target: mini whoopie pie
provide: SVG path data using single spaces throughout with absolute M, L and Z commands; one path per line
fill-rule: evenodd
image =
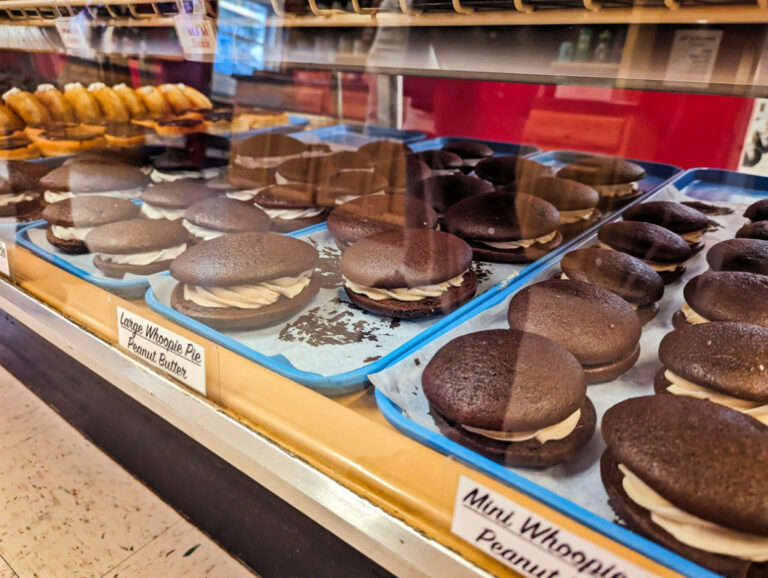
M 651 201 L 634 205 L 628 208 L 621 214 L 624 221 L 635 221 L 653 223 L 680 235 L 691 247 L 694 253 L 704 248 L 702 236 L 711 226 L 709 218 L 703 213 L 680 203 L 668 201 Z
M 228 233 L 249 232 L 263 232 L 268 230 L 270 226 L 270 218 L 265 212 L 252 204 L 224 197 L 209 197 L 195 203 L 186 209 L 182 224 L 189 232 L 192 242 L 201 242 L 216 238 Z
M 80 254 L 89 252 L 84 240 L 87 234 L 95 227 L 109 223 L 137 218 L 139 211 L 139 206 L 126 199 L 98 196 L 83 196 L 63 200 L 47 206 L 43 211 L 42 216 L 50 225 L 46 231 L 46 237 L 49 243 L 58 249 L 69 254 Z
M 598 230 L 598 237 L 603 248 L 610 249 L 623 252 L 643 260 L 659 274 L 666 284 L 673 282 L 681 277 L 686 269 L 685 262 L 692 256 L 693 252 L 689 244 L 683 238 L 663 227 L 652 223 L 629 221 L 607 223 Z
M 635 310 L 642 324 L 646 323 L 656 316 L 659 310 L 659 302 L 664 292 L 664 284 L 659 274 L 641 260 L 621 252 L 592 247 L 575 250 L 568 253 L 561 260 L 562 278 L 592 283 L 615 293 L 628 302 Z
M 218 192 L 214 189 L 199 182 L 187 180 L 180 180 L 156 184 L 148 188 L 141 194 L 140 198 L 143 202 L 140 213 L 145 217 L 151 219 L 180 220 L 184 218 L 187 208 L 204 199 L 218 196 Z
M 313 184 L 320 187 L 326 187 L 331 176 L 337 171 L 328 156 L 312 156 L 308 157 L 298 157 L 289 159 L 281 163 L 275 170 L 275 178 L 277 184 L 303 183 Z
M 554 176 L 553 169 L 535 161 L 515 155 L 487 157 L 476 164 L 474 171 L 477 176 L 496 185 L 506 185 L 519 180 Z
M 310 184 L 295 183 L 286 185 L 275 185 L 259 190 L 253 200 L 257 207 L 263 210 L 271 219 L 270 230 L 277 232 L 290 232 L 323 222 L 327 215 L 327 208 L 317 205 L 317 186 Z
M 423 201 L 430 205 L 437 213 L 442 214 L 446 212 L 450 206 L 469 197 L 479 194 L 494 192 L 494 186 L 487 181 L 459 173 L 447 175 L 435 175 L 412 184 L 406 189 L 406 195 Z
M 509 301 L 508 315 L 510 328 L 539 334 L 561 344 L 573 354 L 583 366 L 588 384 L 612 380 L 630 369 L 638 359 L 640 351 L 641 324 L 635 310 L 623 299 L 613 292 L 593 284 L 575 280 L 552 279 L 526 286 Z
M 442 433 L 450 439 L 494 460 L 509 466 L 546 467 L 569 459 L 593 437 L 596 421 L 595 409 L 586 394 L 586 383 L 583 371 L 577 359 L 561 345 L 538 335 L 514 330 L 487 330 L 461 336 L 450 341 L 440 349 L 425 367 L 421 380 L 424 393 L 430 404 L 430 412 Z
M 475 259 L 511 263 L 527 263 L 540 258 L 562 244 L 562 235 L 557 229 L 560 219 L 558 210 L 545 200 L 523 193 L 512 194 L 496 192 L 472 196 L 452 205 L 446 212 L 443 220 L 446 230 L 467 240 L 472 247 Z
M 743 216 L 753 222 L 768 220 L 768 199 L 763 199 L 754 203 L 747 208 Z
M 690 279 L 684 289 L 684 301 L 680 311 L 676 312 L 672 318 L 673 324 L 677 329 L 692 324 L 697 324 L 715 321 L 740 321 L 768 327 L 768 276 L 738 271 L 709 271 Z
M 639 187 L 638 182 L 645 177 L 645 168 L 624 159 L 613 157 L 595 155 L 585 157 L 560 169 L 557 173 L 558 177 L 574 180 L 588 185 L 594 188 L 600 194 L 600 202 L 598 206 L 601 210 L 608 211 L 615 210 L 642 196 L 644 192 Z
M 385 194 L 388 190 L 387 181 L 380 175 L 374 172 L 350 171 L 333 174 L 325 185 L 318 187 L 317 204 L 327 207 L 333 207 L 352 200 L 368 196 Z
M 45 190 L 44 199 L 48 204 L 81 195 L 102 195 L 126 198 L 137 198 L 149 182 L 147 175 L 142 172 L 140 168 L 128 164 L 99 162 L 81 162 L 62 166 L 49 172 L 40 179 L 40 184 Z
M 714 271 L 742 271 L 768 275 L 768 240 L 739 238 L 719 242 L 710 248 L 706 257 L 708 263 Z
M 171 304 L 174 309 L 211 327 L 225 329 L 251 329 L 272 325 L 290 317 L 305 307 L 319 291 L 319 275 L 314 274 L 318 261 L 318 251 L 309 244 L 295 238 L 269 233 L 248 232 L 227 235 L 195 245 L 175 260 L 171 266 L 171 274 L 178 282 L 172 293 Z
M 768 241 L 768 220 L 758 221 L 746 224 L 738 230 L 735 236 L 737 238 L 748 238 Z
M 463 160 L 463 171 L 468 173 L 472 171 L 477 163 L 486 158 L 494 156 L 494 152 L 492 148 L 482 143 L 476 141 L 458 140 L 444 145 L 441 150 L 457 155 Z
M 419 152 L 414 155 L 417 159 L 423 162 L 432 170 L 433 174 L 452 174 L 462 170 L 464 163 L 463 159 L 459 156 L 448 151 L 440 150 L 428 150 Z
M 398 229 L 373 234 L 354 243 L 343 254 L 339 265 L 347 295 L 354 304 L 375 314 L 398 318 L 415 318 L 448 313 L 471 299 L 476 292 L 478 280 L 472 269 L 472 250 L 463 240 L 453 235 L 429 229 Z
M 601 460 L 601 475 L 611 507 L 629 528 L 717 574 L 732 578 L 765 577 L 768 549 L 768 427 L 729 408 L 703 400 L 674 396 L 646 396 L 623 401 L 609 409 L 602 419 L 601 430 L 607 446 Z
M 110 277 L 121 278 L 127 273 L 138 275 L 148 275 L 168 269 L 172 261 L 187 249 L 188 232 L 179 221 L 174 221 L 143 219 L 132 219 L 110 223 L 93 228 L 85 237 L 84 242 L 91 252 L 95 254 L 93 261 L 94 265 Z
M 247 169 L 236 166 L 231 166 L 228 172 L 227 178 L 230 190 L 226 191 L 225 195 L 230 198 L 243 201 L 253 201 L 260 190 L 276 184 L 275 176 L 273 171 L 269 169 Z
M 763 362 L 768 361 L 768 328 L 742 322 L 713 322 L 687 326 L 667 334 L 662 340 L 659 347 L 659 357 L 664 366 L 657 374 L 654 383 L 655 392 L 707 399 L 748 415 L 768 426 L 768 369 Z
M 535 179 L 524 179 L 503 189 L 512 192 L 516 190 L 525 193 L 541 198 L 555 206 L 560 214 L 560 224 L 558 228 L 564 239 L 569 239 L 588 229 L 601 219 L 602 213 L 597 207 L 599 200 L 598 192 L 587 185 L 570 180 L 554 177 L 544 177 Z
M 307 149 L 307 145 L 295 138 L 277 133 L 260 133 L 248 138 L 235 140 L 232 145 L 231 153 L 235 164 L 248 168 L 272 168 L 277 166 L 285 160 L 302 155 Z
M 342 204 L 333 209 L 327 218 L 327 226 L 333 235 L 337 247 L 343 251 L 355 242 L 374 233 L 405 228 L 416 228 L 435 229 L 438 224 L 438 216 L 430 206 L 417 199 L 403 195 L 388 195 L 372 195 L 352 200 Z

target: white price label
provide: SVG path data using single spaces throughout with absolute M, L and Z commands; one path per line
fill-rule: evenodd
M 575 534 L 552 523 L 546 519 L 503 496 L 466 477 L 461 475 L 455 503 L 451 531 L 461 538 L 522 575 L 541 578 L 589 577 L 610 578 L 649 577 L 649 572 Z
M 674 41 L 670 53 L 664 80 L 666 81 L 709 82 L 713 73 L 722 37 L 722 30 L 708 30 L 682 29 L 676 31 Z
M 118 343 L 123 348 L 172 376 L 201 394 L 206 395 L 205 352 L 203 347 L 134 313 L 117 307 Z
M 10 270 L 7 245 L 2 241 L 0 241 L 0 273 L 6 275 L 4 276 L 10 277 Z
M 216 32 L 211 18 L 201 14 L 180 14 L 173 17 L 175 29 L 185 58 L 189 60 L 211 60 L 216 53 L 217 41 Z
M 83 14 L 73 17 L 60 17 L 55 19 L 55 25 L 65 47 L 68 53 L 75 54 L 87 54 L 93 52 L 88 38 L 89 26 L 88 21 Z

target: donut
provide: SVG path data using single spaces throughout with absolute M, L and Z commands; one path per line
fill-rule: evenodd
M 74 111 L 61 92 L 53 84 L 39 84 L 34 94 L 35 98 L 45 106 L 53 122 L 57 123 L 72 124 L 76 123 Z
M 208 97 L 198 90 L 182 83 L 176 84 L 191 104 L 191 108 L 196 109 L 213 109 L 213 104 Z
M 24 130 L 25 126 L 24 122 L 7 106 L 4 104 L 0 103 L 0 130 L 5 133 L 20 132 Z
M 95 96 L 89 92 L 79 83 L 71 83 L 64 86 L 64 96 L 67 101 L 72 107 L 78 120 L 85 124 L 93 124 L 97 125 L 103 122 L 103 117 L 99 103 Z
M 47 125 L 51 122 L 51 118 L 47 110 L 30 92 L 21 90 L 17 88 L 12 88 L 2 95 L 2 97 L 8 107 L 26 123 L 29 127 L 39 127 Z
M 172 113 L 170 106 L 158 89 L 153 86 L 142 86 L 135 91 L 143 102 L 148 111 L 148 116 L 153 119 L 167 117 Z
M 147 115 L 147 109 L 144 103 L 132 88 L 123 83 L 114 86 L 113 88 L 120 98 L 127 109 L 132 119 L 144 119 Z
M 95 82 L 88 86 L 88 91 L 94 95 L 98 101 L 103 113 L 104 120 L 108 123 L 130 123 L 131 117 L 127 109 L 119 95 L 111 88 L 100 82 Z
M 173 112 L 177 114 L 187 111 L 192 108 L 192 105 L 178 85 L 174 84 L 163 84 L 158 87 L 163 96 L 170 106 Z

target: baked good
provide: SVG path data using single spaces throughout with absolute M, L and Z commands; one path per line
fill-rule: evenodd
M 328 159 L 330 163 L 334 168 L 336 172 L 361 171 L 373 172 L 374 168 L 373 162 L 369 154 L 357 151 L 339 151 L 329 155 Z
M 428 178 L 432 175 L 432 171 L 425 163 L 410 155 L 406 156 L 392 157 L 385 160 L 376 160 L 374 171 L 376 175 L 385 179 L 388 184 L 388 192 L 400 194 L 404 193 L 408 187 L 424 179 Z
M 126 198 L 137 198 L 150 181 L 139 167 L 117 163 L 95 162 L 80 162 L 61 166 L 49 172 L 40 179 L 40 185 L 45 189 L 44 198 L 47 203 L 51 204 L 61 200 L 81 195 L 102 195 Z
M 40 101 L 38 101 L 32 93 L 15 88 L 11 88 L 2 95 L 2 98 L 5 103 L 28 127 L 38 128 L 50 124 L 51 120 L 50 114 Z
M 686 269 L 684 262 L 692 256 L 692 250 L 689 244 L 678 235 L 661 226 L 650 223 L 630 221 L 606 223 L 598 230 L 598 237 L 603 248 L 611 249 L 627 253 L 644 261 L 650 266 L 657 271 L 666 284 L 673 282 L 682 276 Z
M 169 147 L 161 154 L 155 157 L 150 177 L 153 182 L 159 183 L 179 180 L 202 179 L 208 180 L 215 178 L 221 174 L 228 163 L 228 159 L 219 157 L 209 156 L 205 144 L 189 139 L 184 147 Z
M 743 216 L 753 222 L 768 220 L 768 199 L 762 199 L 750 205 L 745 211 Z
M 560 262 L 562 270 L 561 278 L 591 283 L 615 293 L 627 301 L 635 310 L 641 323 L 646 323 L 656 316 L 659 310 L 659 302 L 664 292 L 664 284 L 659 274 L 642 261 L 625 253 L 592 247 L 574 250 L 566 254 Z
M 75 115 L 80 122 L 84 124 L 98 126 L 104 122 L 104 117 L 98 101 L 93 93 L 85 89 L 81 84 L 77 82 L 66 84 L 64 88 L 64 98 L 70 105 L 74 111 Z
M 40 183 L 41 178 L 49 172 L 50 168 L 43 163 L 39 163 L 11 160 L 0 163 L 0 178 L 10 189 L 4 189 L 4 192 L 12 192 L 33 191 L 40 192 L 44 189 Z
M 39 84 L 34 94 L 37 100 L 44 105 L 48 112 L 53 123 L 72 124 L 77 122 L 74 111 L 61 92 L 53 84 Z
M 205 131 L 205 125 L 202 119 L 194 117 L 178 117 L 176 118 L 162 118 L 157 120 L 154 124 L 154 129 L 159 135 L 168 136 L 173 136 L 190 134 L 195 133 L 201 133 Z
M 626 400 L 610 408 L 602 418 L 601 431 L 608 447 L 601 458 L 601 475 L 611 506 L 627 527 L 719 575 L 742 578 L 765 576 L 768 545 L 768 441 L 768 428 L 755 420 L 725 407 L 707 401 L 675 396 L 650 396 Z
M 199 110 L 206 109 L 214 109 L 213 104 L 208 97 L 198 90 L 183 83 L 178 83 L 176 86 L 180 89 L 190 105 L 191 109 Z
M 104 122 L 109 123 L 126 123 L 130 122 L 131 118 L 130 114 L 119 95 L 110 87 L 101 82 L 94 82 L 88 86 L 88 91 L 93 94 L 98 102 L 102 112 Z
M 7 106 L 0 101 L 0 131 L 6 136 L 23 136 L 24 132 L 25 124 L 18 115 L 17 115 Z
M 63 200 L 47 206 L 43 211 L 42 216 L 50 225 L 46 231 L 46 238 L 51 245 L 68 254 L 76 254 L 87 253 L 88 249 L 84 241 L 87 234 L 95 227 L 109 223 L 137 218 L 139 211 L 139 206 L 126 199 L 96 196 L 82 196 Z
M 538 335 L 512 330 L 487 330 L 461 336 L 450 341 L 440 349 L 425 367 L 421 380 L 423 391 L 430 405 L 430 412 L 442 433 L 448 438 L 507 466 L 546 467 L 569 459 L 593 437 L 596 421 L 595 409 L 586 394 L 586 382 L 579 362 L 561 345 Z
M 195 242 L 207 241 L 229 233 L 248 232 L 263 232 L 268 230 L 270 225 L 270 218 L 266 213 L 252 204 L 224 197 L 210 197 L 197 202 L 187 208 L 181 224 L 189 231 L 191 240 Z
M 166 118 L 170 116 L 172 112 L 171 107 L 157 88 L 149 85 L 145 85 L 135 90 L 135 92 L 142 101 L 147 110 L 147 117 L 151 119 L 157 119 Z
M 35 163 L 27 163 L 20 161 L 8 161 L 0 164 L 0 217 L 31 217 L 33 213 L 39 209 L 41 197 L 39 185 L 40 169 L 48 170 Z
M 486 145 L 477 141 L 461 140 L 457 140 L 444 145 L 441 150 L 457 155 L 463 160 L 463 171 L 467 173 L 471 172 L 477 163 L 486 158 L 492 157 L 494 153 L 493 149 Z
M 746 224 L 739 229 L 736 234 L 736 238 L 747 238 L 764 240 L 768 241 L 768 220 L 757 221 Z
M 558 211 L 560 215 L 560 223 L 558 229 L 565 239 L 569 239 L 587 230 L 601 219 L 602 213 L 597 207 L 600 198 L 597 192 L 589 186 L 571 180 L 553 177 L 543 177 L 535 179 L 524 179 L 501 190 L 512 192 L 518 191 L 541 198 L 553 205 Z
M 707 262 L 714 271 L 742 271 L 768 275 L 768 240 L 738 238 L 720 242 L 710 248 L 706 256 Z
M 40 152 L 36 144 L 32 140 L 25 136 L 8 136 L 10 137 L 0 138 L 0 160 L 26 160 L 36 158 L 40 156 Z
M 228 107 L 217 107 L 210 110 L 204 111 L 201 114 L 205 127 L 207 133 L 217 135 L 227 135 L 233 132 L 232 119 L 233 121 L 233 108 Z
M 464 241 L 450 234 L 428 229 L 397 229 L 373 234 L 357 241 L 344 252 L 338 266 L 344 280 L 344 288 L 350 300 L 359 307 L 373 313 L 390 317 L 409 319 L 448 313 L 471 299 L 477 290 L 477 278 L 472 269 L 472 250 Z
M 282 233 L 295 231 L 324 221 L 327 214 L 327 209 L 316 204 L 317 189 L 314 185 L 303 183 L 278 185 L 263 187 L 256 191 L 252 199 L 256 206 L 265 212 L 271 220 L 270 230 Z
M 129 148 L 140 147 L 146 144 L 146 137 L 155 133 L 151 128 L 130 123 L 108 124 L 104 136 L 107 146 L 118 148 Z
M 255 111 L 237 113 L 232 120 L 232 132 L 236 133 L 278 126 L 289 125 L 292 121 L 287 113 L 278 111 L 253 110 Z
M 558 177 L 574 180 L 588 185 L 594 188 L 600 195 L 599 209 L 606 211 L 613 211 L 642 196 L 645 192 L 639 188 L 639 183 L 645 176 L 645 169 L 637 164 L 620 158 L 596 155 L 588 156 L 563 167 L 557 173 Z
M 133 166 L 142 167 L 145 172 L 152 168 L 146 165 L 151 161 L 147 150 L 142 147 L 94 149 L 85 151 L 76 154 L 64 160 L 63 165 L 67 165 L 83 163 L 127 164 Z
M 330 177 L 337 171 L 331 163 L 328 157 L 311 156 L 313 157 L 297 157 L 289 159 L 279 164 L 275 170 L 275 179 L 277 184 L 302 183 L 306 183 L 316 185 L 319 187 L 327 187 Z
M 360 152 L 367 154 L 373 159 L 374 163 L 391 159 L 404 157 L 413 153 L 412 149 L 407 145 L 400 141 L 384 140 L 377 140 L 365 144 L 356 149 Z
M 474 171 L 477 176 L 496 185 L 505 185 L 518 180 L 554 176 L 553 169 L 535 161 L 523 157 L 512 155 L 485 158 L 475 165 Z
M 265 188 L 276 184 L 275 176 L 273 171 L 269 169 L 247 169 L 237 166 L 231 166 L 227 174 L 227 180 L 232 190 L 227 191 L 225 195 L 230 198 L 246 201 L 253 201 L 258 192 Z
M 23 217 L 31 214 L 38 210 L 40 206 L 41 194 L 36 191 L 6 192 L 4 189 L 0 193 L 0 217 Z
M 438 217 L 434 210 L 425 203 L 414 198 L 401 195 L 371 195 L 352 200 L 342 204 L 333 209 L 327 219 L 327 226 L 333 235 L 336 244 L 342 251 L 358 240 L 376 233 L 404 228 L 416 228 L 435 229 L 438 224 Z
M 478 178 L 472 177 L 459 173 L 447 175 L 436 175 L 411 184 L 406 191 L 406 195 L 425 202 L 431 206 L 436 211 L 441 214 L 445 213 L 450 206 L 469 197 L 480 194 L 494 192 L 493 184 Z
M 362 197 L 376 195 L 383 195 L 388 189 L 386 180 L 378 174 L 364 171 L 338 172 L 328 178 L 327 184 L 318 186 L 317 203 L 322 206 L 331 207 Z
M 622 214 L 623 220 L 653 223 L 676 233 L 689 243 L 693 251 L 697 252 L 704 248 L 702 236 L 710 226 L 709 218 L 703 213 L 680 203 L 668 201 L 652 201 L 636 204 L 626 209 Z
M 680 310 L 674 314 L 672 321 L 675 328 L 682 328 L 690 324 L 697 324 L 715 321 L 741 321 L 768 327 L 768 276 L 738 271 L 709 271 L 691 279 L 684 288 L 684 301 Z
M 139 198 L 143 201 L 140 212 L 143 216 L 151 219 L 180 220 L 184 218 L 187 208 L 202 200 L 218 196 L 218 192 L 204 184 L 192 181 L 174 181 L 155 185 L 145 189 Z
M 162 84 L 157 88 L 168 103 L 173 113 L 179 114 L 189 110 L 193 107 L 191 102 L 177 84 L 165 83 L 167 84 Z
M 305 307 L 319 291 L 319 276 L 314 272 L 318 262 L 318 252 L 311 245 L 295 238 L 268 233 L 235 233 L 198 244 L 173 262 L 170 274 L 179 281 L 172 293 L 171 304 L 177 311 L 212 327 L 224 329 L 250 329 L 272 325 L 290 317 Z
M 82 125 L 66 125 L 46 129 L 37 136 L 34 140 L 42 154 L 49 157 L 66 155 L 87 150 L 105 147 L 104 129 Z
M 489 193 L 470 197 L 451 206 L 446 212 L 443 219 L 446 230 L 467 240 L 472 247 L 475 258 L 481 260 L 514 263 L 531 262 L 542 257 L 562 243 L 562 235 L 557 229 L 559 222 L 559 214 L 556 208 L 542 199 L 522 193 L 513 195 L 505 193 Z
M 451 174 L 462 170 L 464 163 L 463 159 L 459 156 L 448 151 L 440 150 L 429 150 L 415 153 L 415 157 L 426 164 L 432 170 L 433 174 Z
M 232 141 L 232 156 L 235 164 L 249 169 L 262 168 L 271 168 L 276 167 L 286 160 L 302 155 L 306 150 L 306 145 L 293 137 L 276 133 L 261 133 L 248 138 Z
M 132 88 L 123 83 L 112 86 L 115 92 L 121 100 L 123 104 L 130 114 L 131 119 L 144 119 L 148 113 L 147 109 L 143 101 Z
M 510 328 L 539 334 L 561 344 L 573 354 L 583 366 L 588 384 L 609 381 L 628 371 L 637 361 L 640 351 L 641 324 L 635 311 L 627 302 L 616 294 L 599 286 L 575 280 L 552 279 L 527 286 L 514 295 L 509 304 L 508 317 Z

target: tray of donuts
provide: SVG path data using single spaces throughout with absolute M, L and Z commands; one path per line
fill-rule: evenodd
M 395 427 L 432 448 L 463 461 L 685 575 L 764 576 L 768 557 L 768 512 L 764 504 L 768 484 L 768 179 L 722 170 L 691 169 L 539 265 L 530 275 L 515 282 L 380 372 L 371 376 L 380 410 Z

